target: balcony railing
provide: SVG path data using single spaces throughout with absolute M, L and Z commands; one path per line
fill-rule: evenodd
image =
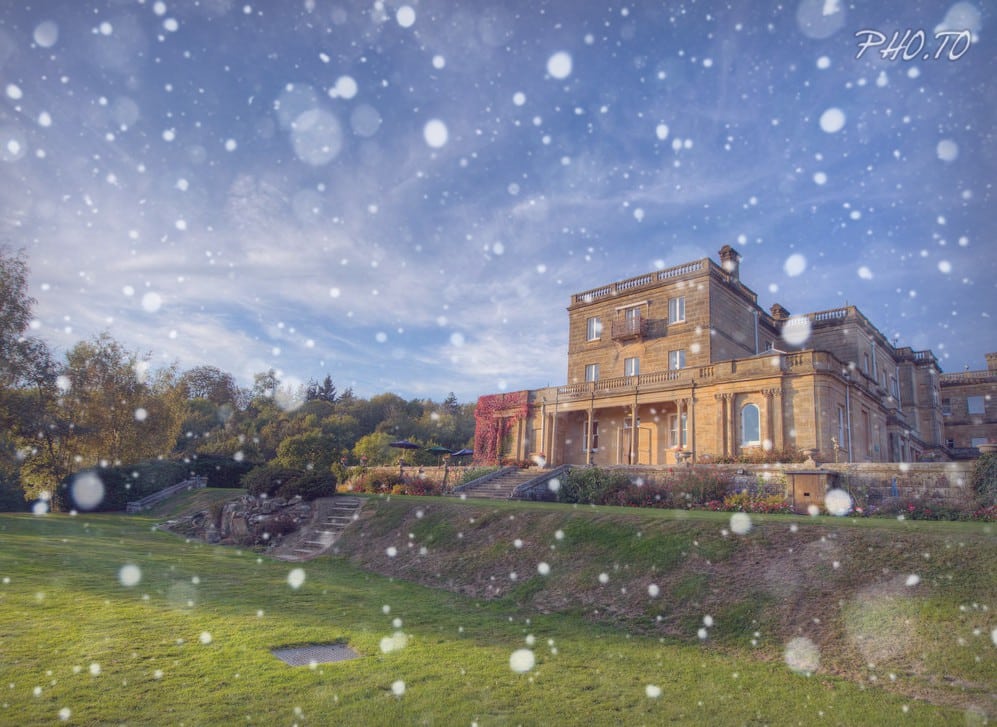
M 589 303 L 607 297 L 611 297 L 642 288 L 648 287 L 677 278 L 701 273 L 704 268 L 704 262 L 710 262 L 701 260 L 639 276 L 573 295 L 572 304 Z
M 613 340 L 621 340 L 638 338 L 642 338 L 646 336 L 648 327 L 648 320 L 642 316 L 638 315 L 625 318 L 620 318 L 612 322 L 611 333 Z
M 844 372 L 848 368 L 828 353 L 820 351 L 803 351 L 791 353 L 774 352 L 770 355 L 716 362 L 702 366 L 693 366 L 675 370 L 661 370 L 638 375 L 613 377 L 592 382 L 580 382 L 539 390 L 535 393 L 543 398 L 569 401 L 612 393 L 631 392 L 635 390 L 645 393 L 686 387 L 694 383 L 705 385 L 735 376 L 754 375 L 772 375 L 827 372 Z M 863 378 L 852 383 L 872 392 Z M 886 407 L 893 411 L 898 410 L 895 403 Z

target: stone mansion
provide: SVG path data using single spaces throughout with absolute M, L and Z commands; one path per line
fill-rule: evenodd
M 478 400 L 475 448 L 477 461 L 543 459 L 546 464 L 653 465 L 806 455 L 819 462 L 910 462 L 975 457 L 979 445 L 997 438 L 997 354 L 988 354 L 988 370 L 944 376 L 933 353 L 894 346 L 854 305 L 795 316 L 777 303 L 768 312 L 759 307 L 756 294 L 740 281 L 740 255 L 729 245 L 719 250 L 720 263 L 705 258 L 572 295 L 568 308 L 569 328 L 567 382 L 564 386 L 483 396 Z

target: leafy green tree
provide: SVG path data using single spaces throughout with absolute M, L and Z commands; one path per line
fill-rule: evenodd
M 306 397 L 307 401 L 318 400 L 334 404 L 337 398 L 337 391 L 330 375 L 327 374 L 321 384 L 313 380 L 309 382 L 306 392 Z
M 256 373 L 254 376 L 254 381 L 251 393 L 251 397 L 254 401 L 260 399 L 274 399 L 281 382 L 277 375 L 275 370 L 272 368 L 265 372 Z
M 21 467 L 21 478 L 27 496 L 33 498 L 51 496 L 56 507 L 68 502 L 57 488 L 69 474 L 81 469 L 135 462 L 170 454 L 176 443 L 185 410 L 183 394 L 172 369 L 146 375 L 146 364 L 105 333 L 88 341 L 80 342 L 69 351 L 57 388 L 40 381 L 34 389 L 21 392 L 34 404 L 33 436 L 28 438 L 24 429 L 21 437 L 30 450 Z
M 250 495 L 273 497 L 283 485 L 301 476 L 303 471 L 299 469 L 288 468 L 274 463 L 257 466 L 242 476 L 241 482 Z
M 25 427 L 24 417 L 31 414 L 22 390 L 43 387 L 54 389 L 56 378 L 56 368 L 48 348 L 41 340 L 25 335 L 30 326 L 31 312 L 34 300 L 27 295 L 27 266 L 23 252 L 15 253 L 0 245 L 0 430 L 9 435 L 14 432 L 34 429 L 30 423 Z
M 314 430 L 307 433 L 296 435 L 283 439 L 277 449 L 277 455 L 275 462 L 282 467 L 306 470 L 328 471 L 332 464 L 339 459 L 339 450 L 334 436 Z
M 455 393 L 451 391 L 444 400 L 441 406 L 443 412 L 452 416 L 457 416 L 460 411 L 460 406 Z
M 188 454 L 196 452 L 203 442 L 210 437 L 224 434 L 224 426 L 226 419 L 224 411 L 224 404 L 220 406 L 205 398 L 197 398 L 186 401 L 184 415 L 175 447 L 175 452 Z
M 321 422 L 321 431 L 335 439 L 337 448 L 348 451 L 360 436 L 359 426 L 355 418 L 346 414 L 336 414 L 324 418 Z
M 23 373 L 24 359 L 23 334 L 29 327 L 34 300 L 27 295 L 27 266 L 23 252 L 14 253 L 5 247 L 0 247 L 0 386 L 10 387 L 18 383 Z
M 180 375 L 180 383 L 189 399 L 204 399 L 211 402 L 217 406 L 228 405 L 234 408 L 238 407 L 243 397 L 243 393 L 231 375 L 213 366 L 204 366 L 194 367 Z
M 67 432 L 68 424 L 57 409 L 57 367 L 47 346 L 39 339 L 27 336 L 34 302 L 27 294 L 28 267 L 23 252 L 14 253 L 9 248 L 0 246 L 0 465 L 7 488 L 21 488 L 28 482 L 42 481 L 45 494 L 54 492 L 61 477 L 70 471 L 71 461 L 57 451 L 57 442 Z
M 324 419 L 332 416 L 336 413 L 336 409 L 334 405 L 327 401 L 319 399 L 313 399 L 307 401 L 293 412 L 293 418 L 297 420 L 303 420 L 308 428 L 316 427 L 320 421 Z
M 106 332 L 88 341 L 78 343 L 68 352 L 65 373 L 69 386 L 63 398 L 63 406 L 72 413 L 76 454 L 84 466 L 95 466 L 104 461 L 112 463 L 135 461 L 170 453 L 182 421 L 175 406 L 176 393 L 170 372 L 148 382 L 144 374 L 148 362 L 126 350 Z
M 366 463 L 371 466 L 381 466 L 393 464 L 398 460 L 398 451 L 389 447 L 392 437 L 384 432 L 375 432 L 364 436 L 358 439 L 352 450 L 353 458 L 358 462 L 366 458 Z

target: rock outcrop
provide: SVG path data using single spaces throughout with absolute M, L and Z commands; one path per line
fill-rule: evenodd
M 215 505 L 210 508 L 162 524 L 162 528 L 188 537 L 213 543 L 271 548 L 280 544 L 285 537 L 296 532 L 311 520 L 313 505 L 297 497 L 287 500 L 280 498 L 259 498 L 249 495 L 245 495 L 235 500 Z

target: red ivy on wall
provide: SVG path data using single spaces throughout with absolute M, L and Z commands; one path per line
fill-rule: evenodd
M 480 396 L 475 411 L 476 426 L 475 435 L 474 461 L 483 464 L 498 464 L 500 443 L 511 429 L 513 422 L 525 420 L 529 412 L 528 391 L 523 391 Z

